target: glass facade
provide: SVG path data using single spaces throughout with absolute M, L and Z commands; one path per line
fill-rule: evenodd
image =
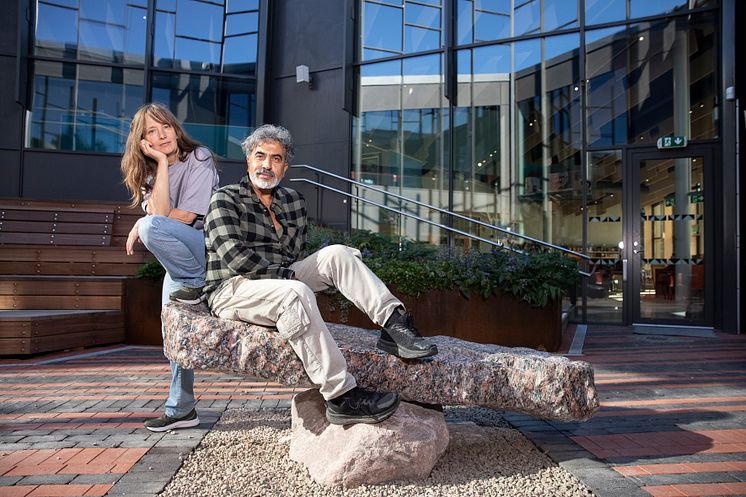
M 36 0 L 32 58 L 33 89 L 27 121 L 25 147 L 37 148 L 121 153 L 128 133 L 130 119 L 139 106 L 148 101 L 162 102 L 168 106 L 194 136 L 222 156 L 231 159 L 242 159 L 239 142 L 255 123 L 256 95 L 256 67 L 259 30 L 259 0 Z M 153 19 L 147 18 L 150 9 L 155 15 Z M 154 33 L 151 41 L 146 35 Z
M 358 111 L 353 123 L 353 175 L 365 183 L 589 255 L 597 270 L 582 290 L 590 322 L 621 322 L 623 314 L 622 249 L 625 231 L 623 195 L 626 151 L 655 145 L 659 137 L 684 136 L 692 143 L 719 138 L 717 1 L 577 0 L 489 0 L 399 1 L 360 0 L 359 5 Z M 371 229 L 434 243 L 446 243 L 447 235 L 379 208 L 361 203 L 353 204 L 353 228 Z M 503 233 L 458 220 L 453 227 L 488 239 L 502 240 Z M 421 45 L 406 43 L 413 28 L 430 30 L 431 41 Z M 456 234 L 455 244 L 485 250 L 491 246 Z M 452 47 L 443 35 L 448 11 L 454 11 Z M 416 207 L 378 194 L 376 201 L 411 210 Z M 445 216 L 434 215 L 433 220 L 445 223 Z

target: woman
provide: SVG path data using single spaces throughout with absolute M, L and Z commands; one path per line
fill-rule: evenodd
M 147 215 L 137 221 L 130 232 L 126 244 L 126 253 L 132 255 L 135 242 L 139 239 L 165 268 L 162 302 L 164 306 L 170 299 L 195 305 L 205 299 L 202 290 L 205 283 L 205 251 L 203 222 L 212 193 L 218 186 L 218 176 L 213 155 L 208 149 L 189 137 L 173 114 L 165 106 L 153 103 L 142 106 L 134 115 L 121 165 L 125 184 L 132 196 L 134 205 L 141 204 Z M 145 422 L 145 426 L 152 432 L 199 425 L 199 420 L 194 409 L 193 370 L 184 370 L 172 362 L 172 383 L 164 417 Z

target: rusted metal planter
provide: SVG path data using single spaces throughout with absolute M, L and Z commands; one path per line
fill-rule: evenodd
M 544 307 L 535 307 L 510 296 L 498 295 L 484 299 L 479 296 L 473 296 L 468 299 L 456 291 L 444 290 L 431 290 L 417 298 L 405 297 L 395 292 L 414 316 L 417 327 L 423 335 L 431 336 L 438 335 L 450 336 L 469 341 L 515 347 L 525 347 L 552 352 L 559 350 L 562 340 L 561 301 L 553 301 Z M 317 298 L 322 315 L 326 321 L 373 329 L 378 328 L 361 312 L 353 306 L 341 309 L 338 300 L 325 294 L 318 294 Z

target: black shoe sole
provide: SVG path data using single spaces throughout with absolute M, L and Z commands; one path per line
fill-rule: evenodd
M 326 419 L 330 424 L 339 425 L 348 425 L 361 423 L 368 424 L 377 424 L 389 418 L 398 409 L 400 402 L 397 397 L 396 403 L 384 411 L 370 415 L 348 415 L 336 413 L 332 411 L 327 407 L 326 412 Z
M 170 297 L 170 301 L 176 302 L 193 305 L 199 304 L 205 300 L 206 300 L 207 296 L 203 293 L 199 298 L 190 300 L 188 299 L 179 298 L 175 297 Z
M 414 359 L 430 357 L 436 355 L 438 352 L 437 346 L 433 344 L 427 350 L 421 350 L 409 349 L 395 343 L 396 342 L 379 339 L 377 343 L 377 348 L 383 351 L 401 358 L 408 359 Z
M 183 420 L 177 421 L 168 425 L 162 426 L 148 426 L 146 423 L 145 427 L 149 430 L 153 432 L 161 432 L 168 431 L 174 429 L 186 428 L 195 427 L 199 425 L 200 421 L 198 417 L 188 420 Z

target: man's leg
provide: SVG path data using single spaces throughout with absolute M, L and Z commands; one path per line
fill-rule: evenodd
M 163 216 L 152 215 L 144 217 L 139 221 L 138 228 L 139 236 L 145 246 L 161 262 L 173 281 L 182 284 L 172 288 L 171 297 L 185 303 L 196 304 L 205 299 L 201 291 L 205 284 L 205 273 L 206 261 L 204 239 L 204 233 L 200 230 L 196 230 L 179 221 Z
M 358 250 L 342 245 L 330 245 L 289 266 L 295 271 L 297 279 L 307 284 L 314 291 L 320 291 L 330 287 L 335 287 L 360 310 L 366 313 L 371 320 L 384 328 L 377 346 L 385 351 L 404 358 L 422 358 L 437 354 L 437 347 L 432 343 L 421 336 L 414 326 L 411 315 L 407 314 L 401 301 L 396 298 L 379 278 L 365 265 Z
M 320 314 L 313 291 L 301 281 L 264 279 L 252 280 L 237 276 L 221 287 L 211 298 L 212 310 L 219 317 L 225 319 L 235 319 L 259 325 L 276 327 L 281 336 L 286 339 L 303 364 L 306 372 L 313 383 L 319 385 L 321 394 L 327 402 L 327 417 L 332 423 L 345 424 L 360 422 L 379 422 L 393 414 L 398 405 L 398 396 L 394 394 L 379 394 L 358 389 L 354 378 L 348 373 L 346 362 Z
M 171 380 L 168 398 L 165 405 L 165 414 L 158 418 L 146 421 L 145 425 L 149 430 L 158 432 L 176 428 L 192 427 L 199 425 L 199 419 L 194 408 L 196 404 L 193 391 L 194 375 L 193 370 L 182 368 L 172 360 L 170 364 L 171 374 Z M 181 286 L 166 273 L 163 283 L 162 294 L 162 307 L 170 302 L 168 295 Z M 165 335 L 162 324 L 162 335 Z

